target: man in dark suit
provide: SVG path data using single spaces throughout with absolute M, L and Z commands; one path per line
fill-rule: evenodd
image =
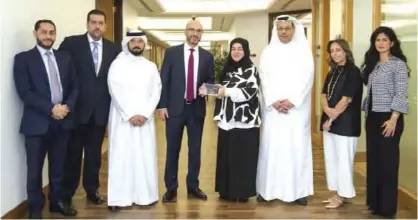
M 66 37 L 60 46 L 60 50 L 67 51 L 71 54 L 75 64 L 76 71 L 80 86 L 80 94 L 75 111 L 76 117 L 78 123 L 76 128 L 71 133 L 69 143 L 69 149 L 65 167 L 65 174 L 63 182 L 63 191 L 67 203 L 71 203 L 74 195 L 79 184 L 81 169 L 83 150 L 84 148 L 84 157 L 83 186 L 87 194 L 88 200 L 96 204 L 100 204 L 104 203 L 103 197 L 98 193 L 99 183 L 99 172 L 101 165 L 101 149 L 108 119 L 110 104 L 110 97 L 107 82 L 107 78 L 109 67 L 120 51 L 114 43 L 104 38 L 103 34 L 105 30 L 105 22 L 106 18 L 103 12 L 95 9 L 89 12 L 87 16 L 87 34 Z
M 197 46 L 201 38 L 203 31 L 201 23 L 193 19 L 187 24 L 185 32 L 186 38 L 186 43 L 172 47 L 166 50 L 161 72 L 162 88 L 162 93 L 159 105 L 159 117 L 166 122 L 166 130 L 167 148 L 165 172 L 165 183 L 167 190 L 163 197 L 163 202 L 176 202 L 178 183 L 178 161 L 182 140 L 184 126 L 187 126 L 189 154 L 188 159 L 187 191 L 189 196 L 205 200 L 207 199 L 206 194 L 200 190 L 198 177 L 200 172 L 201 150 L 201 144 L 204 121 L 206 113 L 206 101 L 204 95 L 199 96 L 199 91 L 203 83 L 214 83 L 214 58 L 209 52 Z
M 49 193 L 50 212 L 57 212 L 67 216 L 73 216 L 78 213 L 62 201 L 61 186 L 69 132 L 74 126 L 73 113 L 78 95 L 78 89 L 74 67 L 69 54 L 51 49 L 55 41 L 56 35 L 55 24 L 49 20 L 38 20 L 35 25 L 33 33 L 37 41 L 37 46 L 30 50 L 19 53 L 15 56 L 13 73 L 17 92 L 24 105 L 24 109 L 20 127 L 20 131 L 25 137 L 25 145 L 27 160 L 27 190 L 29 213 L 29 218 L 41 218 L 45 199 L 42 190 L 42 170 L 46 154 L 48 153 L 50 194 Z

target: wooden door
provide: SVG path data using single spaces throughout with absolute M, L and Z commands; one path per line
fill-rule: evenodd
M 109 40 L 114 41 L 114 22 L 115 24 L 114 13 L 115 9 L 114 8 L 114 0 L 96 0 L 96 8 L 104 12 L 106 16 L 106 30 L 104 34 L 104 37 Z

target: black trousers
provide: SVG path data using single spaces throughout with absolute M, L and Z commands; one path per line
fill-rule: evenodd
M 197 117 L 194 113 L 195 107 L 195 103 L 189 104 L 185 104 L 182 115 L 178 117 L 169 117 L 166 122 L 166 130 L 167 148 L 164 180 L 167 190 L 176 190 L 178 187 L 178 161 L 181 148 L 184 127 L 186 126 L 188 139 L 188 172 L 186 182 L 187 188 L 196 189 L 199 187 L 199 177 L 201 161 L 201 144 L 204 121 L 204 117 Z
M 401 115 L 398 119 L 393 137 L 384 137 L 382 134 L 384 128 L 382 128 L 383 123 L 391 117 L 391 113 L 384 113 L 370 112 L 367 117 L 366 121 L 367 167 L 367 204 L 369 208 L 379 214 L 387 216 L 393 216 L 397 213 L 398 181 L 399 159 L 399 145 L 404 126 L 403 116 Z
M 49 202 L 53 204 L 62 200 L 61 189 L 61 184 L 64 168 L 64 163 L 67 151 L 67 145 L 69 132 L 61 129 L 59 125 L 52 123 L 49 128 L 47 134 L 39 136 L 25 136 L 25 144 L 27 163 L 27 186 L 28 206 L 30 212 L 41 212 L 45 202 L 45 196 L 42 191 L 42 171 L 46 155 L 48 155 L 48 169 L 50 190 L 49 197 Z
M 248 198 L 256 195 L 256 177 L 258 161 L 259 143 L 260 137 L 259 128 L 252 128 L 248 129 L 232 129 L 227 131 L 222 129 L 218 129 L 218 136 L 217 159 L 216 170 L 215 191 L 219 193 L 222 196 L 231 199 L 239 199 Z
M 96 125 L 94 118 L 95 118 L 93 114 L 88 124 L 82 124 L 72 131 L 70 136 L 68 153 L 65 164 L 65 175 L 62 183 L 63 189 L 63 195 L 66 200 L 72 199 L 79 185 L 81 170 L 83 150 L 84 152 L 83 186 L 87 194 L 92 194 L 96 193 L 99 187 L 99 173 L 101 166 L 101 153 L 103 140 L 106 128 L 106 125 Z

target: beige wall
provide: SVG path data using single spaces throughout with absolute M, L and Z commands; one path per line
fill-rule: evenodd
M 252 59 L 255 65 L 258 66 L 259 60 L 261 53 L 268 43 L 268 35 L 269 31 L 268 22 L 268 13 L 264 12 L 260 13 L 248 13 L 240 15 L 237 15 L 232 26 L 231 31 L 236 37 L 242 37 L 248 40 L 250 45 L 250 49 L 252 53 L 256 53 L 256 57 Z M 248 24 L 255 24 L 249 28 Z
M 134 0 L 124 0 L 123 3 L 122 7 L 123 23 L 123 30 L 122 28 L 123 35 L 123 37 L 128 29 L 132 30 L 133 29 L 137 29 L 138 27 L 137 18 L 138 20 L 138 14 L 134 7 L 131 5 L 133 4 L 132 1 Z
M 95 7 L 95 1 L 91 0 L 75 0 L 67 1 L 45 0 L 16 0 L 14 1 L 2 1 L 2 7 L 0 7 L 0 13 L 2 18 L 0 30 L 1 30 L 0 40 L 1 48 L 0 52 L 1 102 L 1 143 L 1 206 L 0 208 L 2 216 L 27 198 L 26 191 L 26 155 L 23 136 L 19 132 L 19 126 L 22 113 L 22 105 L 16 93 L 13 80 L 13 58 L 16 53 L 33 48 L 36 43 L 32 33 L 36 20 L 41 19 L 50 19 L 54 21 L 57 27 L 57 38 L 53 48 L 58 47 L 65 36 L 85 33 L 86 29 L 86 16 L 89 11 Z M 45 161 L 43 172 L 43 185 L 48 184 L 48 163 Z
M 330 21 L 330 38 L 331 40 L 336 39 L 337 36 L 342 35 L 342 11 L 343 1 L 341 0 L 331 0 L 330 3 L 330 18 L 332 18 Z

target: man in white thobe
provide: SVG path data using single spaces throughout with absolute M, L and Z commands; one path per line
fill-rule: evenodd
M 263 123 L 257 177 L 258 201 L 266 201 L 277 199 L 287 202 L 294 202 L 301 205 L 307 205 L 307 196 L 313 195 L 313 174 L 311 140 L 310 94 L 313 83 L 313 74 L 314 70 L 312 53 L 305 35 L 303 25 L 294 18 L 286 15 L 276 17 L 273 27 L 271 41 L 262 53 L 260 61 L 260 74 L 262 89 L 263 108 L 262 119 Z
M 140 31 L 130 31 L 122 42 L 123 50 L 111 65 L 108 77 L 108 84 L 111 97 L 111 103 L 108 130 L 109 137 L 108 200 L 108 206 L 110 210 L 115 211 L 122 207 L 131 206 L 132 204 L 141 205 L 149 205 L 158 201 L 158 179 L 156 145 L 156 136 L 154 120 L 154 112 L 159 101 L 161 90 L 161 83 L 159 73 L 155 64 L 142 56 L 144 50 L 147 43 L 147 39 L 144 33 Z

